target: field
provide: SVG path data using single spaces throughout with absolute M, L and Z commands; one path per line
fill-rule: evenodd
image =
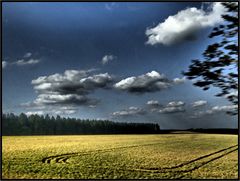
M 64 179 L 172 179 L 183 178 L 202 179 L 206 178 L 211 179 L 238 179 L 238 139 L 237 135 L 209 134 L 164 134 L 160 135 L 101 135 L 67 136 L 2 136 L 2 178 L 9 178 L 14 179 L 21 178 L 48 179 L 52 178 L 57 179 L 59 178 Z

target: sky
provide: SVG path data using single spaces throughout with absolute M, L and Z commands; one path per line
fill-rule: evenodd
M 115 121 L 157 123 L 164 129 L 211 128 L 237 128 L 237 116 L 228 116 L 225 112 L 236 108 L 223 98 L 213 96 L 220 91 L 216 89 L 204 91 L 197 87 L 193 86 L 193 81 L 188 80 L 182 75 L 182 71 L 187 71 L 192 59 L 202 58 L 201 54 L 205 49 L 207 45 L 215 41 L 208 38 L 212 28 L 222 22 L 221 14 L 226 11 L 220 3 L 182 2 L 89 2 L 3 2 L 2 11 L 2 108 L 4 113 L 12 112 L 16 114 L 23 112 L 28 115 L 35 114 L 46 114 L 87 119 L 107 119 Z

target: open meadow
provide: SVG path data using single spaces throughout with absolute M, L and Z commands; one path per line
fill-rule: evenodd
M 3 136 L 2 141 L 2 175 L 3 179 L 9 178 L 13 179 L 28 178 L 40 179 L 122 179 L 167 179 L 188 178 L 197 179 L 201 178 L 216 179 L 237 179 L 238 175 L 238 139 L 237 135 L 209 134 L 161 134 L 157 135 L 104 135 L 58 136 Z

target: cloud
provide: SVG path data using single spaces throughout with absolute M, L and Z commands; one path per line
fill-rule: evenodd
M 146 113 L 142 108 L 134 107 L 128 107 L 130 108 L 121 111 L 117 111 L 111 114 L 115 117 L 128 116 L 144 115 Z
M 138 93 L 140 94 L 148 92 L 154 92 L 169 88 L 172 84 L 172 81 L 168 80 L 163 74 L 159 74 L 159 73 L 155 71 L 151 71 L 151 72 L 135 77 L 136 76 L 126 78 L 120 81 L 114 85 L 115 88 L 121 90 L 127 91 L 131 93 Z
M 171 101 L 173 102 L 169 102 L 167 105 L 167 107 L 180 107 L 185 105 L 185 103 L 181 101 Z
M 27 111 L 26 114 L 27 115 L 29 116 L 35 114 L 42 115 L 46 114 L 55 115 L 64 115 L 68 114 L 66 115 L 75 114 L 77 111 L 77 109 L 72 107 L 54 107 L 48 108 L 50 107 L 46 107 L 44 108 L 36 108 L 40 110 L 37 110 Z
M 226 105 L 222 106 L 215 106 L 211 108 L 210 109 L 205 111 L 201 111 L 195 112 L 191 118 L 198 118 L 203 116 L 210 115 L 218 113 L 223 113 L 236 111 L 238 109 L 238 105 Z
M 160 102 L 156 100 L 151 100 L 146 103 L 148 107 L 142 108 L 134 107 L 130 107 L 126 109 L 120 110 L 122 111 L 117 111 L 112 113 L 112 116 L 117 117 L 137 116 L 141 115 L 150 116 L 152 115 L 149 113 L 157 113 L 168 114 L 181 112 L 185 112 L 185 111 L 184 107 L 185 103 L 181 101 L 174 101 L 167 103 L 165 106 L 158 103 Z
M 184 10 L 179 11 L 177 14 L 170 16 L 163 22 L 159 23 L 156 27 L 150 28 L 148 28 L 145 32 L 148 38 L 147 42 L 145 43 L 152 45 L 158 44 L 169 45 L 179 42 L 183 40 L 191 40 L 196 38 L 196 33 L 197 31 L 206 27 L 212 27 L 219 23 L 223 20 L 221 16 L 226 10 L 225 9 L 223 5 L 219 2 L 216 2 L 211 4 L 212 6 L 210 11 L 207 11 L 203 9 L 198 9 L 194 7 L 188 8 Z
M 172 101 L 168 103 L 164 106 L 159 104 L 158 101 L 148 101 L 149 105 L 152 105 L 156 107 L 150 111 L 155 112 L 166 114 L 173 113 L 181 112 L 185 112 L 185 111 L 184 107 L 185 103 L 181 101 Z
M 192 107 L 199 107 L 203 106 L 207 104 L 207 101 L 203 100 L 198 100 L 200 101 L 196 101 L 192 103 Z
M 159 101 L 155 100 L 151 100 L 147 102 L 147 105 L 155 107 L 159 107 L 160 106 Z
M 15 65 L 19 66 L 32 65 L 40 63 L 40 59 L 32 59 L 34 58 L 28 59 L 29 58 L 32 56 L 32 53 L 29 52 L 25 54 L 22 59 L 18 60 L 14 62 L 9 63 L 5 61 L 2 61 L 2 68 L 5 68 L 8 64 L 8 66 L 11 65 L 9 66 Z
M 13 63 L 20 66 L 28 65 L 31 65 L 39 63 L 41 61 L 38 59 L 34 59 L 26 60 L 23 59 L 19 60 Z
M 65 111 L 57 111 L 56 114 L 73 114 L 77 112 L 74 110 L 67 110 Z
M 151 112 L 153 112 L 167 114 L 181 112 L 185 112 L 184 105 L 185 107 L 185 103 L 182 101 L 172 101 L 168 103 L 165 105 L 160 105 L 158 101 L 154 100 L 150 100 L 152 101 L 148 101 L 147 104 L 151 108 Z
M 32 56 L 32 53 L 29 52 L 25 54 L 24 57 L 24 58 L 28 58 Z
M 212 111 L 215 112 L 222 112 L 233 111 L 237 109 L 238 107 L 238 105 L 228 105 L 224 106 L 216 106 L 212 107 Z
M 110 2 L 112 3 L 107 3 L 105 4 L 105 8 L 110 11 L 114 9 L 116 6 L 117 8 L 117 4 L 114 2 Z
M 174 78 L 173 81 L 175 84 L 181 84 L 185 83 L 186 79 L 185 77 L 181 78 Z
M 113 55 L 106 55 L 102 58 L 101 62 L 103 65 L 108 64 L 110 61 L 118 59 L 117 58 L 117 57 Z
M 159 101 L 155 100 L 151 100 L 146 103 L 148 107 L 146 108 L 151 110 L 149 111 L 151 112 L 157 112 L 159 109 L 160 108 L 164 106 L 160 104 Z
M 2 67 L 3 69 L 7 67 L 6 66 L 9 64 L 5 61 L 2 61 Z
M 166 107 L 164 108 L 159 110 L 159 113 L 164 113 L 165 114 L 170 113 L 185 112 L 185 109 L 182 107 Z
M 38 114 L 39 115 L 43 115 L 44 113 L 44 111 L 29 111 L 25 113 L 27 116 Z
M 70 94 L 61 95 L 57 94 L 41 94 L 36 98 L 37 99 L 33 102 L 38 105 L 44 104 L 42 105 L 95 105 L 99 102 L 97 100 L 88 98 L 88 97 L 82 95 Z
M 108 73 L 104 73 L 89 75 L 96 70 L 91 69 L 89 70 L 67 70 L 62 74 L 57 73 L 52 75 L 46 76 L 41 76 L 36 79 L 32 80 L 32 84 L 34 85 L 34 89 L 39 94 L 33 103 L 37 105 L 73 105 L 77 106 L 78 105 L 93 106 L 100 102 L 99 100 L 92 98 L 86 96 L 97 89 L 108 89 L 110 83 L 114 80 Z

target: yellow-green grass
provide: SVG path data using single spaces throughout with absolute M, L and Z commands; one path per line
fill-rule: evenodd
M 161 135 L 104 135 L 58 136 L 4 136 L 2 139 L 2 177 L 14 179 L 24 178 L 43 179 L 59 178 L 64 179 L 172 179 L 183 178 L 201 179 L 205 178 L 212 179 L 237 179 L 238 175 L 238 168 L 237 135 L 209 134 L 163 134 Z

